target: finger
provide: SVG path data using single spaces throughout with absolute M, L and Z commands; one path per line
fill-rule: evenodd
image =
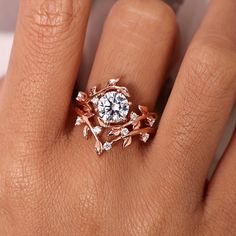
M 0 78 L 0 88 L 3 84 L 4 78 Z
M 132 1 L 119 0 L 112 9 L 110 14 L 106 22 L 101 40 L 88 84 L 89 87 L 99 84 L 103 85 L 111 78 L 121 77 L 121 83 L 128 86 L 132 96 L 134 103 L 138 104 L 147 105 L 152 110 L 156 101 L 156 97 L 159 91 L 165 75 L 169 60 L 172 54 L 175 40 L 176 28 L 175 16 L 172 11 L 167 5 L 160 1 L 150 0 L 146 1 L 130 0 Z
M 37 136 L 40 132 L 46 135 L 56 133 L 63 123 L 66 117 L 80 61 L 80 55 L 82 50 L 87 21 L 89 13 L 90 4 L 90 0 L 45 0 L 35 1 L 29 0 L 22 0 L 20 3 L 19 14 L 14 44 L 8 73 L 6 77 L 6 84 L 4 94 L 7 102 L 4 105 L 4 116 L 8 118 L 8 122 L 11 122 L 12 128 L 16 126 L 32 133 L 32 127 L 37 130 Z
M 86 36 L 82 60 L 79 73 L 80 85 L 81 88 L 85 88 L 88 80 L 89 74 L 90 74 L 94 59 L 99 42 L 101 35 L 103 27 L 103 25 L 109 11 L 116 1 L 117 0 L 106 0 L 104 1 L 95 1 L 94 0 L 93 5 L 89 19 Z
M 173 90 L 162 118 L 153 150 L 157 155 L 150 160 L 151 168 L 155 169 L 156 173 L 160 173 L 165 181 L 175 187 L 172 190 L 178 191 L 180 198 L 185 199 L 186 194 L 195 196 L 201 199 L 205 182 L 211 162 L 235 101 L 236 93 L 236 85 L 235 81 L 236 71 L 235 65 L 236 59 L 236 34 L 235 21 L 236 1 L 230 1 L 212 0 L 208 12 L 186 55 Z
M 0 78 L 0 92 L 1 92 L 3 85 L 4 79 L 2 78 Z
M 216 169 L 208 188 L 207 194 L 206 205 L 207 210 L 206 211 L 206 217 L 211 220 L 213 216 L 218 216 L 213 218 L 219 222 L 223 223 L 222 226 L 228 228 L 228 224 L 223 224 L 236 218 L 236 204 L 235 206 L 236 198 L 236 176 L 235 172 L 236 160 L 236 128 L 230 143 L 226 151 Z M 233 227 L 230 227 L 233 233 L 236 229 L 234 224 Z M 217 212 L 221 212 L 221 214 L 217 214 Z

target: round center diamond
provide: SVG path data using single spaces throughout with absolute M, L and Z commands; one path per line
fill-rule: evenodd
M 115 91 L 111 91 L 104 94 L 100 99 L 98 103 L 98 112 L 101 119 L 106 123 L 117 123 L 121 122 L 125 120 L 128 114 L 129 110 L 129 103 L 126 97 L 121 93 Z

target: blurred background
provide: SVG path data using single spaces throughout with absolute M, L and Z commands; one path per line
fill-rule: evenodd
M 177 13 L 177 19 L 179 23 L 180 27 L 181 35 L 181 56 L 184 52 L 188 43 L 191 39 L 193 34 L 198 26 L 205 11 L 207 4 L 207 0 L 166 0 L 166 2 L 172 6 Z M 8 64 L 9 56 L 12 44 L 16 21 L 17 15 L 18 4 L 19 0 L 0 0 L 0 77 L 5 73 Z M 91 16 L 89 24 L 88 35 L 85 47 L 90 50 L 88 55 L 87 61 L 91 60 L 94 55 L 97 45 L 101 31 L 103 23 L 109 10 L 116 0 L 93 0 L 93 7 Z M 96 27 L 92 26 L 96 23 Z
M 199 25 L 206 10 L 208 2 L 208 0 L 165 0 L 176 12 L 178 24 L 179 24 L 181 41 L 180 42 L 179 61 L 173 69 L 170 75 L 170 81 L 173 81 L 177 73 L 183 57 L 189 43 Z M 117 0 L 93 0 L 93 4 L 85 45 L 83 60 L 83 68 L 87 68 L 82 71 L 83 77 L 88 78 L 89 73 L 96 50 L 104 21 L 111 7 Z M 17 15 L 18 3 L 19 0 L 0 0 L 0 77 L 3 77 L 6 72 L 13 40 Z M 229 125 L 226 129 L 225 134 L 220 145 L 219 149 L 216 154 L 216 160 L 219 159 L 227 144 L 234 129 L 236 121 L 236 106 L 229 121 Z M 214 164 L 216 164 L 215 160 Z

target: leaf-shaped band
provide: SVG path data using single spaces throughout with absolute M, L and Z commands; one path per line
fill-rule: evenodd
M 156 123 L 157 119 L 157 114 L 153 112 L 150 112 L 146 106 L 139 105 L 136 109 L 132 107 L 132 102 L 129 100 L 131 96 L 127 88 L 123 86 L 119 86 L 120 78 L 117 78 L 109 80 L 104 88 L 100 88 L 95 86 L 86 93 L 84 92 L 79 92 L 76 101 L 76 107 L 75 109 L 77 116 L 75 123 L 76 126 L 83 126 L 83 136 L 87 139 L 92 135 L 95 139 L 95 150 L 98 155 L 101 155 L 104 151 L 108 151 L 118 142 L 123 142 L 123 148 L 129 147 L 132 143 L 134 136 L 139 136 L 141 140 L 145 143 L 149 140 L 149 138 L 155 134 L 157 127 Z

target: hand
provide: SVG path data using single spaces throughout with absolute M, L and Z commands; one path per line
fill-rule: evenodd
M 236 176 L 235 172 L 236 142 L 235 135 L 209 184 L 205 185 L 208 172 L 215 152 L 236 97 L 236 32 L 235 23 L 236 1 L 212 0 L 207 14 L 187 52 L 174 87 L 162 117 L 156 137 L 149 145 L 136 144 L 123 151 L 118 144 L 109 152 L 98 158 L 94 152 L 94 140 L 85 141 L 81 136 L 82 129 L 74 126 L 75 118 L 71 103 L 72 92 L 74 87 L 79 66 L 90 5 L 90 0 L 23 0 L 20 5 L 16 34 L 9 69 L 1 88 L 0 105 L 0 235 L 8 236 L 65 235 L 172 235 L 236 235 Z M 147 105 L 153 109 L 175 46 L 176 25 L 174 13 L 162 2 L 157 0 L 120 0 L 113 8 L 106 22 L 100 44 L 88 83 L 88 87 L 105 82 L 112 77 L 123 76 L 125 84 L 128 84 L 135 102 Z

